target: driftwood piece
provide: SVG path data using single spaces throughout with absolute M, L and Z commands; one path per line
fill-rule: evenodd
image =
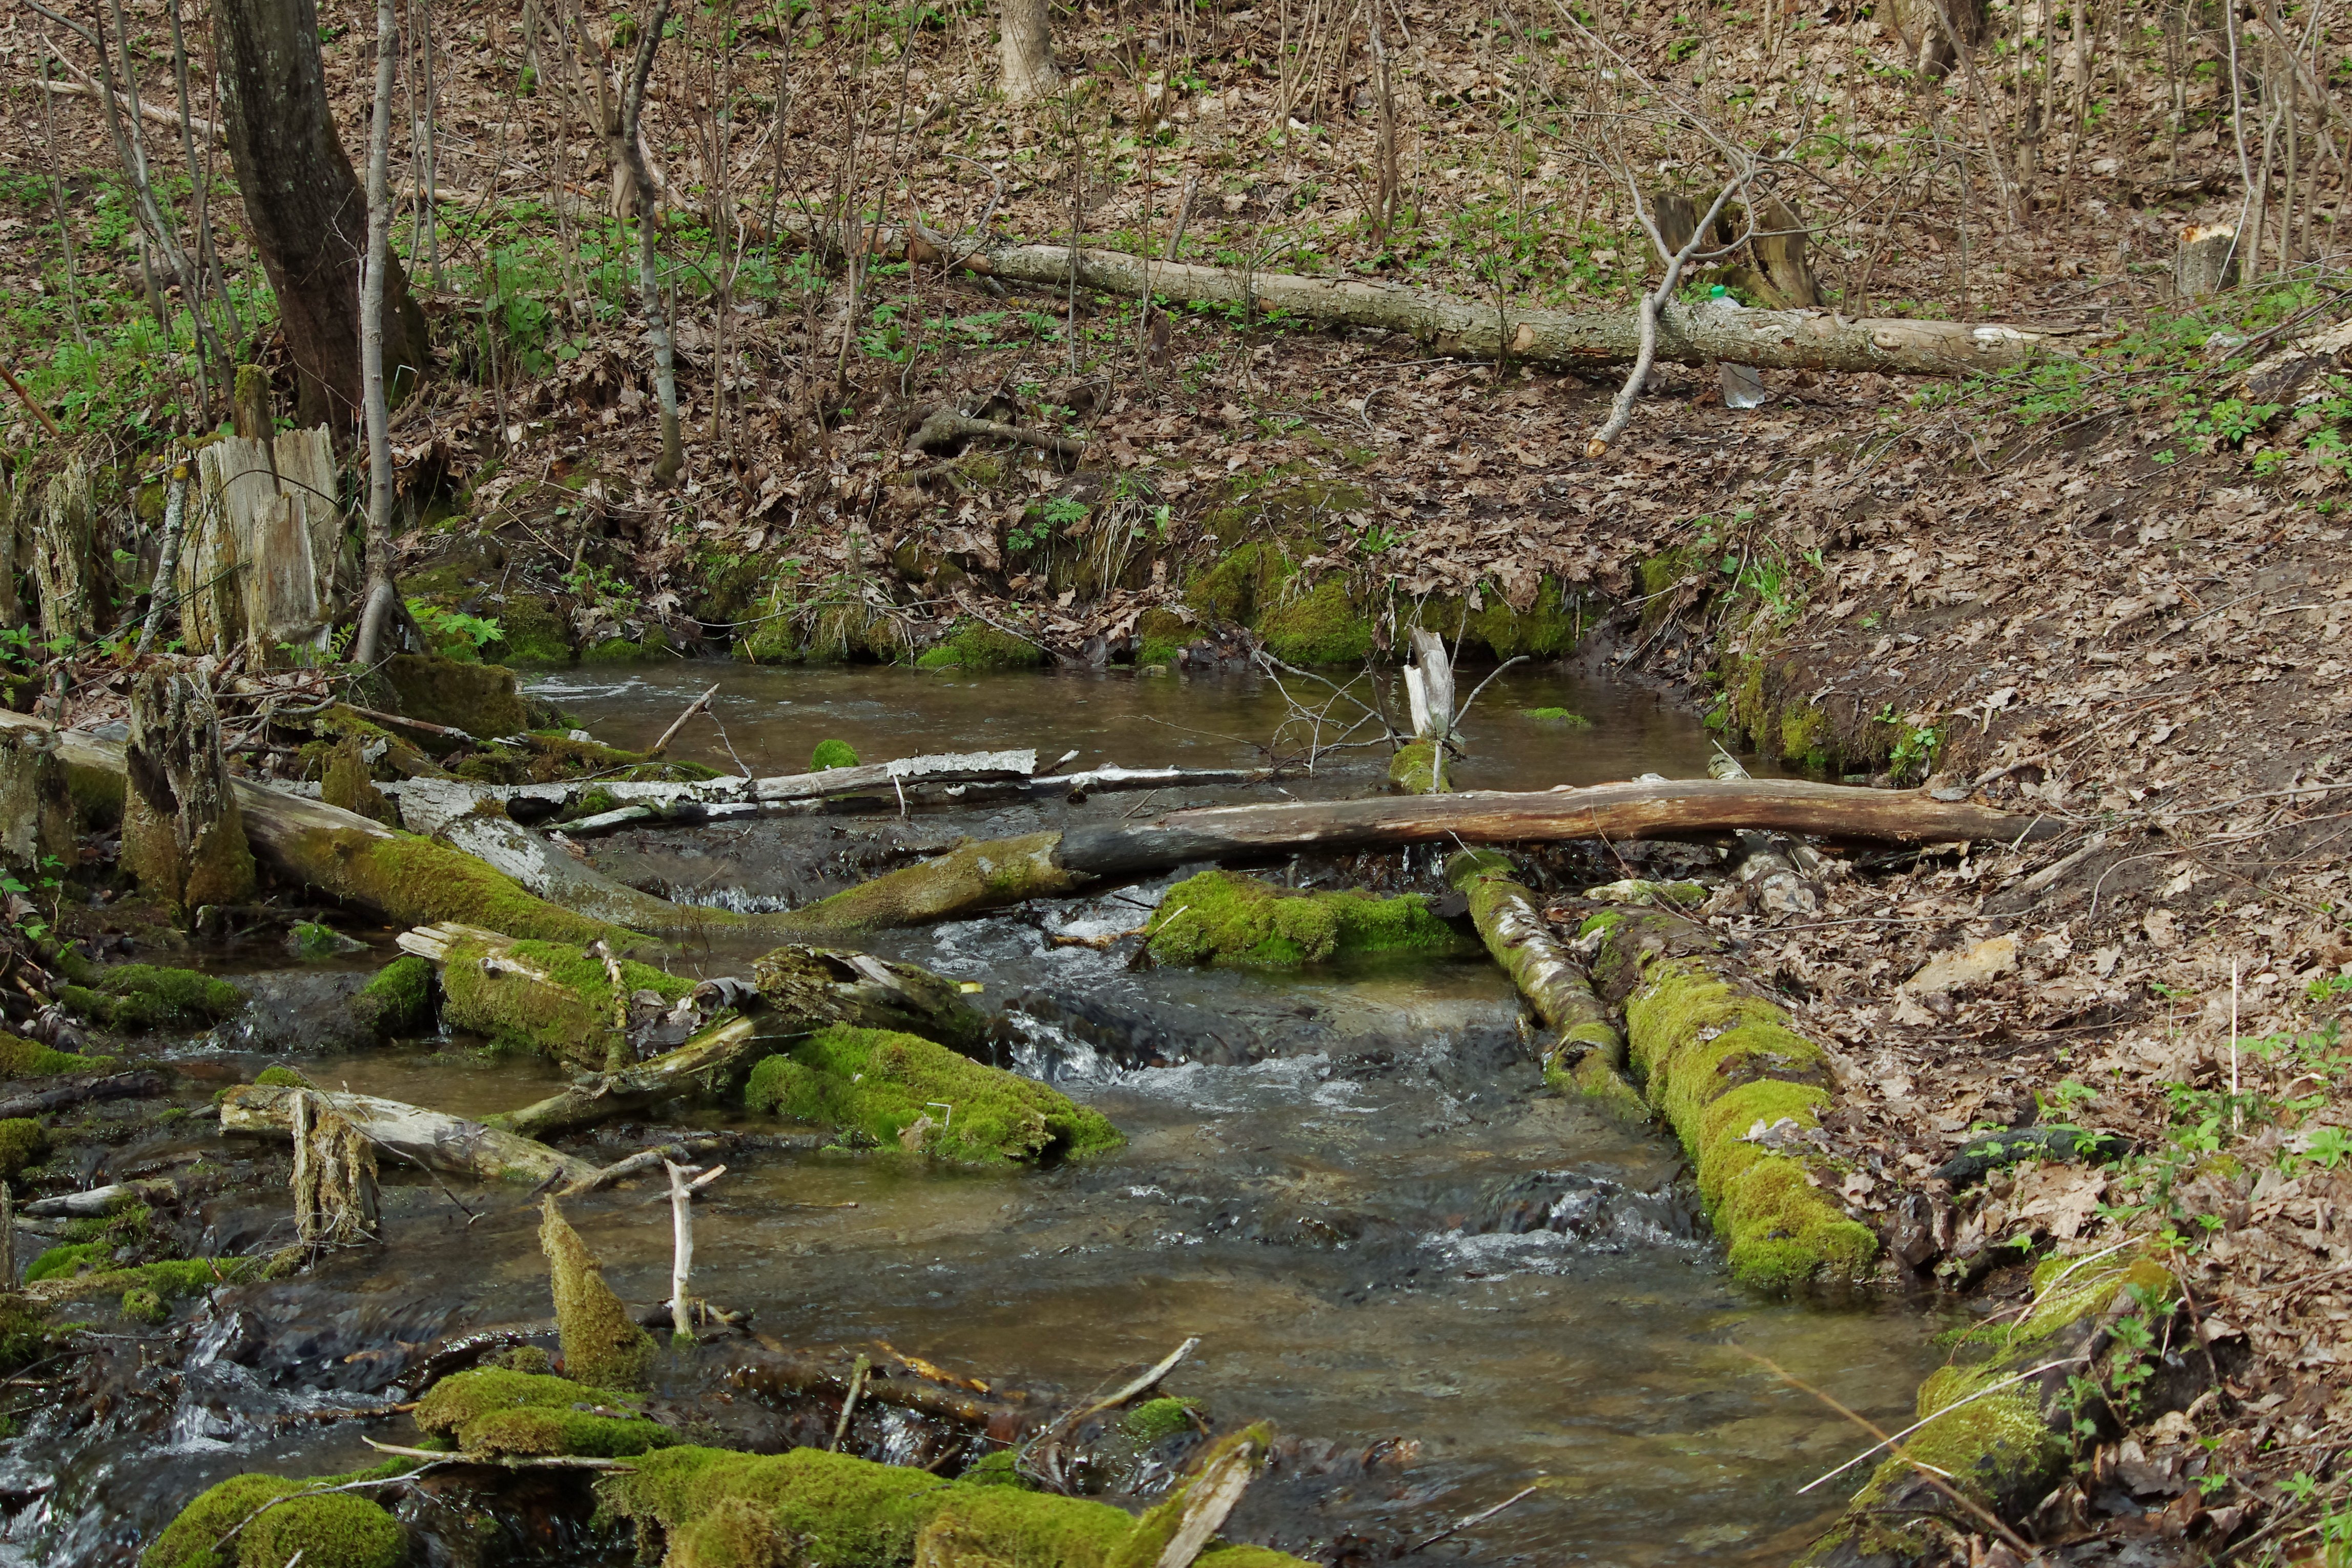
M 0 1102 L 0 1119 L 34 1117 L 89 1100 L 149 1097 L 165 1092 L 169 1083 L 162 1073 L 144 1070 L 73 1079 L 31 1093 L 16 1096 Z
M 644 754 L 649 759 L 657 758 L 663 755 L 677 736 L 695 715 L 705 709 L 720 689 L 719 684 L 713 684 L 704 691 L 679 715 Z
M 285 666 L 293 645 L 322 648 L 341 595 L 357 582 L 357 570 L 345 542 L 340 473 L 329 429 L 278 432 L 272 440 L 229 436 L 205 446 L 198 455 L 198 495 L 179 556 L 177 576 L 184 646 L 223 656 L 243 646 L 251 669 Z
M 250 900 L 256 882 L 255 860 L 245 832 L 242 811 L 221 751 L 218 719 L 204 679 L 165 671 L 147 671 L 133 678 L 129 708 L 130 740 L 124 749 L 127 780 L 120 859 L 145 889 L 184 919 L 204 906 L 241 903 Z
M 709 1092 L 740 1079 L 759 1058 L 775 1048 L 752 1017 L 737 1017 L 706 1030 L 678 1048 L 620 1071 L 587 1075 L 555 1094 L 516 1110 L 489 1117 L 488 1124 L 532 1138 L 544 1139 L 643 1110 L 686 1094 Z
M 1248 861 L 1287 853 L 1453 842 L 1467 845 L 1710 837 L 1752 827 L 1808 835 L 1917 843 L 2046 837 L 2062 830 L 2063 823 L 1937 800 L 1924 790 L 1882 791 L 1793 781 L 1654 780 L 1531 793 L 1493 792 L 1188 809 L 1139 824 L 1105 825 L 966 845 L 932 860 L 887 873 L 779 919 L 784 929 L 802 934 L 919 924 L 1075 890 L 1098 878 L 1129 876 L 1197 861 Z
M 1514 361 L 1565 370 L 1633 362 L 1639 352 L 1639 325 L 1633 311 L 1581 312 L 1535 307 L 1498 312 L 1493 304 L 1398 284 L 1293 275 L 1155 260 L 1149 264 L 1125 253 L 1045 245 L 1001 245 L 957 253 L 961 269 L 1008 282 L 1058 289 L 1076 285 L 1130 300 L 1150 292 L 1175 302 L 1242 305 L 1263 312 L 1278 310 L 1322 325 L 1382 329 L 1404 333 L 1450 354 L 1486 360 L 1505 353 Z M 2055 353 L 2055 334 L 2002 324 L 1846 318 L 1832 310 L 1744 310 L 1729 300 L 1676 300 L 1665 303 L 1658 320 L 1657 359 L 1690 364 L 1728 363 L 1772 368 L 1950 375 L 2020 366 Z M 872 254 L 933 264 L 950 259 L 931 239 L 879 226 L 865 231 Z M 809 226 L 803 238 L 837 247 L 839 232 Z
M 100 1217 L 138 1204 L 165 1203 L 178 1196 L 181 1185 L 172 1178 L 154 1178 L 110 1184 L 35 1200 L 24 1205 L 21 1213 L 27 1218 L 79 1218 Z
M 228 1090 L 220 1102 L 223 1131 L 291 1136 L 296 1096 L 311 1095 L 348 1121 L 372 1146 L 437 1173 L 488 1182 L 512 1183 L 527 1187 L 579 1182 L 596 1174 L 595 1165 L 523 1137 L 456 1116 L 402 1102 L 371 1096 L 263 1085 L 244 1085 Z

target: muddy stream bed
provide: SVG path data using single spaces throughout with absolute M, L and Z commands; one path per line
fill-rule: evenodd
M 1943 1322 L 1915 1307 L 1792 1305 L 1732 1287 L 1669 1136 L 1618 1124 L 1542 1084 L 1508 980 L 1485 959 L 1394 962 L 1296 975 L 1130 968 L 1130 951 L 1055 943 L 1139 925 L 1167 878 L 1052 906 L 877 939 L 873 950 L 985 985 L 977 1000 L 1003 1015 L 1001 1059 L 1102 1110 L 1128 1135 L 1116 1153 L 1040 1172 L 975 1173 L 820 1147 L 823 1138 L 722 1107 L 673 1107 L 651 1126 L 759 1130 L 698 1210 L 696 1289 L 792 1352 L 842 1362 L 880 1345 L 1055 1405 L 1083 1399 L 1194 1335 L 1200 1347 L 1168 1380 L 1223 1427 L 1265 1417 L 1286 1441 L 1225 1532 L 1323 1560 L 1374 1562 L 1529 1485 L 1535 1494 L 1425 1555 L 1467 1563 L 1766 1563 L 1788 1560 L 1843 1500 L 1838 1486 L 1796 1493 L 1866 1439 L 1748 1352 L 1892 1427 L 1906 1415 Z M 0 1449 L 1 1563 L 122 1563 L 202 1486 L 246 1469 L 322 1474 L 374 1462 L 359 1436 L 413 1442 L 404 1417 L 333 1418 L 403 1397 L 465 1335 L 544 1328 L 550 1308 L 533 1210 L 516 1194 L 458 1189 L 386 1166 L 384 1243 L 282 1281 L 230 1288 L 154 1345 L 119 1341 L 114 1396 L 100 1413 L 37 1413 Z M 571 670 L 534 682 L 605 742 L 644 746 L 714 679 L 720 725 L 695 724 L 676 752 L 728 771 L 795 772 L 819 739 L 845 739 L 866 758 L 1022 745 L 1072 765 L 1249 766 L 1285 713 L 1280 695 L 1257 683 L 1036 674 L 981 677 L 680 666 L 644 674 Z M 1139 809 L 1144 796 L 1105 795 L 1087 803 L 1005 801 L 907 816 L 819 814 L 709 828 L 625 831 L 592 845 L 601 868 L 672 897 L 756 908 L 799 902 L 948 841 Z M 476 1116 L 535 1100 L 559 1079 L 550 1063 L 487 1058 L 462 1037 L 358 1050 L 320 1023 L 390 950 L 296 971 L 256 952 L 197 954 L 256 995 L 246 1017 L 169 1050 L 202 1091 L 288 1060 L 319 1082 Z M 1705 731 L 1646 694 L 1513 670 L 1482 698 L 1459 787 L 1528 788 L 1705 769 Z M 572 1202 L 568 1210 L 625 1300 L 651 1304 L 668 1290 L 667 1200 L 643 1183 Z M 211 1251 L 282 1246 L 290 1228 L 283 1188 L 234 1180 L 205 1201 Z M 1426 868 L 1393 855 L 1269 868 L 1270 876 L 1427 887 Z M 875 1456 L 933 1461 L 898 1411 L 866 1405 L 852 1444 Z M 1384 752 L 1343 752 L 1293 794 L 1361 794 L 1378 788 Z M 114 1158 L 220 1149 L 198 1121 L 114 1148 Z M 729 1363 L 724 1341 L 659 1373 L 666 1385 L 706 1384 Z M 680 952 L 681 972 L 743 973 L 756 945 Z M 1272 796 L 1262 787 L 1160 793 L 1149 807 Z M 650 1139 L 639 1121 L 604 1130 L 605 1160 Z M 1590 729 L 1521 713 L 1552 707 L 1583 714 Z

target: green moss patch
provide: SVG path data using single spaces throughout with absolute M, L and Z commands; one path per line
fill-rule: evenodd
M 1471 952 L 1473 944 L 1431 910 L 1425 899 L 1414 893 L 1385 898 L 1348 890 L 1296 892 L 1224 871 L 1209 871 L 1172 886 L 1146 924 L 1148 949 L 1161 962 L 1207 963 L 1268 969 L 1291 969 L 1346 955 L 1402 952 L 1446 954 Z
M 821 772 L 859 766 L 858 753 L 847 742 L 835 739 L 827 739 L 818 742 L 813 750 L 809 772 Z
M 0 1034 L 0 1079 L 17 1079 L 112 1071 L 122 1066 L 120 1058 L 110 1056 L 93 1056 L 60 1051 L 13 1035 Z
M 1556 724 L 1570 728 L 1591 728 L 1591 721 L 1559 706 L 1520 709 L 1521 717 L 1534 721 Z
M 940 918 L 968 914 L 1073 890 L 1083 880 L 1064 869 L 1054 857 L 1061 833 L 1049 831 L 1011 838 L 971 843 L 919 865 L 898 868 L 766 923 L 766 929 L 783 936 L 817 935 L 912 925 Z
M 1164 1396 L 1144 1402 L 1134 1408 L 1121 1424 L 1123 1434 L 1139 1443 L 1149 1444 L 1196 1429 L 1192 1413 L 1201 1407 L 1197 1400 L 1171 1396 Z
M 28 1166 L 37 1163 L 47 1156 L 50 1145 L 47 1131 L 38 1121 L 28 1118 L 0 1119 L 0 1178 L 12 1178 Z
M 414 954 L 404 954 L 386 965 L 351 999 L 349 1012 L 360 1029 L 379 1038 L 411 1037 L 428 1032 L 433 1025 L 436 969 L 430 961 Z
M 399 1568 L 407 1557 L 406 1531 L 397 1519 L 373 1500 L 352 1492 L 322 1492 L 303 1497 L 306 1489 L 329 1484 L 260 1474 L 233 1476 L 192 1500 L 141 1556 L 141 1568 L 285 1568 L 299 1553 L 303 1568 Z M 225 1552 L 219 1545 L 223 1537 L 241 1525 L 245 1528 Z
M 117 965 L 97 972 L 91 986 L 68 985 L 58 994 L 69 1008 L 102 1026 L 127 1032 L 169 1026 L 204 1027 L 233 1016 L 244 1007 L 245 996 L 226 982 L 188 970 L 134 963 Z
M 1255 627 L 1272 656 L 1292 665 L 1307 666 L 1360 662 L 1372 652 L 1374 638 L 1371 621 L 1352 604 L 1346 581 L 1337 575 L 1327 577 L 1298 597 L 1268 607 L 1259 616 Z
M 958 621 L 944 638 L 915 658 L 916 668 L 926 669 L 958 668 L 975 670 L 1034 667 L 1045 662 L 1045 652 L 1031 641 L 978 621 Z
M 826 1124 L 880 1146 L 907 1149 L 960 1163 L 999 1164 L 1092 1153 L 1118 1146 L 1124 1140 L 1107 1119 L 1045 1085 L 978 1062 L 913 1035 L 835 1026 L 794 1043 L 789 1054 L 770 1057 L 753 1070 L 744 1093 L 747 1107 L 789 1119 Z
M 1752 1285 L 1786 1288 L 1815 1280 L 1857 1279 L 1867 1271 L 1877 1248 L 1874 1232 L 1849 1217 L 1811 1178 L 1820 1161 L 1780 1151 L 1750 1134 L 1790 1122 L 1799 1133 L 1816 1127 L 1828 1098 L 1828 1065 L 1822 1048 L 1795 1032 L 1779 1005 L 1736 990 L 1703 958 L 1669 958 L 1650 963 L 1625 1003 L 1630 1057 L 1651 1103 L 1673 1126 L 1696 1166 L 1700 1194 L 1727 1246 L 1734 1276 Z
M 1435 740 L 1423 739 L 1410 742 L 1400 747 L 1391 758 L 1387 772 L 1388 782 L 1404 793 L 1417 795 L 1438 793 L 1438 748 Z
M 667 1429 L 635 1411 L 635 1396 L 594 1389 L 569 1379 L 491 1368 L 457 1373 L 436 1384 L 420 1402 L 414 1416 L 420 1430 L 453 1439 L 465 1453 L 499 1457 L 571 1455 L 617 1458 L 645 1453 L 676 1440 Z
M 399 654 L 387 660 L 382 675 L 392 689 L 398 710 L 407 717 L 459 730 L 478 741 L 524 732 L 531 724 L 528 708 L 517 690 L 514 672 L 505 667 L 463 662 L 434 655 Z M 456 742 L 444 737 L 427 740 L 426 749 L 449 750 Z
M 683 1446 L 646 1455 L 628 1471 L 602 1481 L 599 1491 L 617 1515 L 658 1528 L 667 1546 L 662 1568 L 782 1568 L 796 1543 L 805 1563 L 833 1568 L 892 1568 L 915 1563 L 993 1568 L 1149 1568 L 1159 1560 L 1181 1511 L 1181 1493 L 1139 1520 L 1111 1505 L 973 1480 L 945 1480 L 922 1472 L 804 1447 L 768 1456 Z M 1262 1548 L 1213 1545 L 1194 1560 L 1202 1568 L 1306 1568 L 1299 1560 Z

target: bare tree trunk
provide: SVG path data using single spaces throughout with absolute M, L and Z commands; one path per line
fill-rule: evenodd
M 149 604 L 135 650 L 137 657 L 147 656 L 166 616 L 172 614 L 176 597 L 176 574 L 184 534 L 193 462 L 184 447 L 175 442 L 172 449 L 172 465 L 167 480 L 163 535 L 157 566 L 150 587 Z
M 1060 89 L 1063 79 L 1053 58 L 1050 31 L 1050 0 L 1001 0 L 1001 89 L 1007 100 L 1022 103 L 1050 95 Z
M 312 0 L 222 0 L 215 13 L 226 138 L 253 236 L 277 300 L 299 386 L 299 411 L 303 426 L 327 425 L 347 441 L 361 412 L 359 298 L 364 241 L 362 193 L 332 122 L 319 50 L 318 17 Z M 383 277 L 384 351 L 392 394 L 411 391 L 428 365 L 427 327 L 397 261 L 388 258 Z
M 384 314 L 391 216 L 388 174 L 391 101 L 399 37 L 394 0 L 378 0 L 376 71 L 366 191 L 367 211 L 366 248 L 361 269 L 359 332 L 362 393 L 368 449 L 369 497 L 366 521 L 367 579 L 362 611 L 352 651 L 353 661 L 363 668 L 373 668 L 384 655 L 383 643 L 397 601 L 391 563 L 391 513 L 393 494 L 384 357 Z
M 656 479 L 667 485 L 684 468 L 674 363 L 674 342 L 659 278 L 656 204 L 656 194 L 640 130 L 644 97 L 670 8 L 670 0 L 657 0 L 651 16 L 642 23 L 636 55 L 624 89 L 615 154 L 628 172 L 635 208 L 641 297 L 654 353 L 657 398 L 664 453 L 653 470 Z

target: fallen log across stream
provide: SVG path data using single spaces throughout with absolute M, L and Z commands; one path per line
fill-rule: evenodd
M 598 1173 L 599 1166 L 524 1137 L 450 1114 L 371 1096 L 252 1083 L 229 1089 L 220 1100 L 223 1131 L 292 1136 L 294 1097 L 304 1092 L 316 1095 L 377 1148 L 433 1172 L 478 1181 L 513 1183 L 528 1187 L 589 1181 Z
M 1887 791 L 1782 780 L 1689 780 L 1620 783 L 1538 793 L 1492 792 L 1186 809 L 1141 823 L 1088 826 L 966 845 L 933 859 L 894 871 L 779 918 L 777 930 L 807 933 L 906 926 L 1074 891 L 1097 879 L 1142 874 L 1195 862 L 1263 859 L 1306 850 L 1343 850 L 1445 842 L 1471 845 L 1702 837 L 1758 828 L 1817 837 L 1919 843 L 2032 839 L 2055 835 L 2063 825 L 2053 818 L 2019 816 L 1969 804 L 1939 801 L 1924 790 Z

